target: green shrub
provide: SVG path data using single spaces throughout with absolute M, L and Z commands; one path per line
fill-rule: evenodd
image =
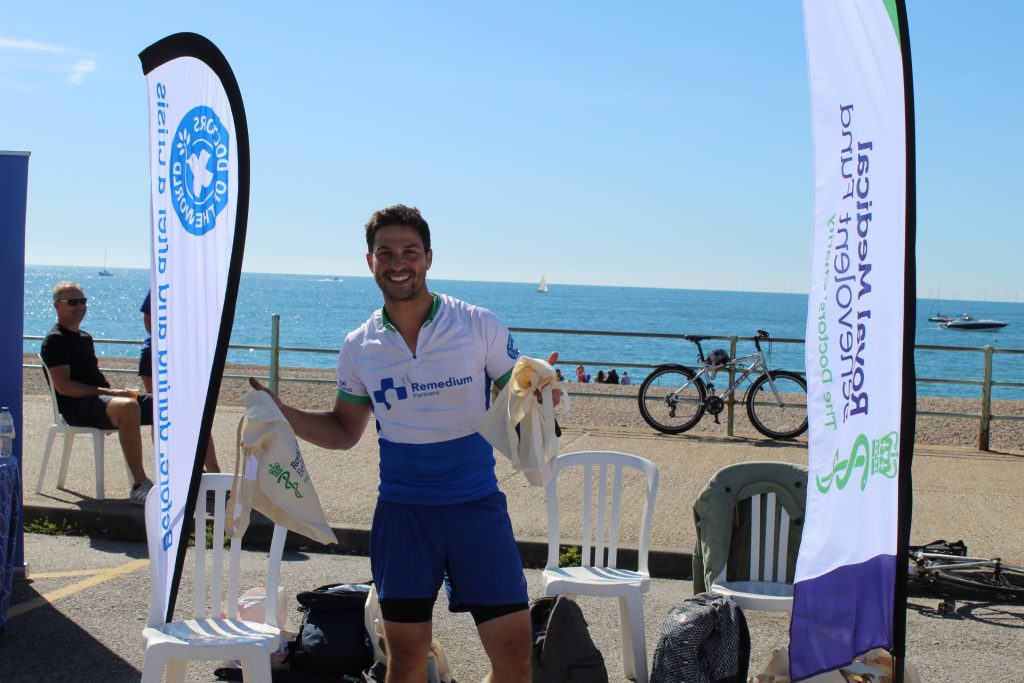
M 82 531 L 70 523 L 65 519 L 56 522 L 46 517 L 43 517 L 25 522 L 24 531 L 28 533 L 36 533 L 54 536 L 59 535 L 80 535 Z
M 582 560 L 580 548 L 576 546 L 560 546 L 559 563 L 559 567 L 567 567 L 582 566 Z

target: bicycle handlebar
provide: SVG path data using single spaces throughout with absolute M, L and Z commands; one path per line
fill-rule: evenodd
M 704 363 L 705 359 L 704 353 L 702 347 L 701 342 L 710 338 L 707 336 L 685 334 L 681 337 L 697 345 L 698 354 L 698 358 L 701 363 Z M 767 330 L 758 329 L 753 340 L 756 349 L 761 352 L 760 341 L 764 339 L 770 339 L 770 334 Z

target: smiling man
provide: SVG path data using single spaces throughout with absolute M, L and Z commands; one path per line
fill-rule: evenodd
M 141 424 L 152 424 L 152 396 L 113 388 L 99 369 L 91 335 L 79 328 L 87 312 L 87 298 L 77 282 L 63 281 L 53 287 L 53 305 L 57 314 L 57 322 L 44 339 L 40 354 L 47 367 L 57 395 L 58 409 L 69 425 L 117 430 L 124 455 L 134 481 L 128 501 L 142 506 L 153 483 L 146 477 L 142 457 Z
M 374 213 L 366 226 L 367 262 L 385 302 L 365 323 L 347 336 L 338 356 L 338 393 L 332 411 L 314 412 L 279 404 L 298 436 L 325 448 L 348 449 L 358 442 L 372 413 L 376 420 L 380 450 L 379 496 L 371 531 L 371 569 L 379 595 L 389 650 L 388 682 L 409 681 L 421 683 L 432 638 L 432 611 L 441 584 L 447 587 L 450 611 L 471 613 L 491 665 L 490 681 L 529 682 L 531 638 L 526 582 L 503 495 L 497 486 L 493 450 L 474 427 L 487 408 L 491 382 L 504 385 L 519 355 L 508 329 L 493 312 L 429 290 L 425 279 L 433 258 L 428 225 L 417 209 L 398 205 Z

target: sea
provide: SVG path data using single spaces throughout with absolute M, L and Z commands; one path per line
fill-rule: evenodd
M 761 328 L 780 339 L 804 339 L 808 297 L 804 294 L 557 284 L 550 281 L 548 293 L 537 292 L 537 283 L 484 282 L 428 279 L 430 288 L 495 311 L 509 327 L 569 331 L 631 332 L 751 337 Z M 252 347 L 270 346 L 272 315 L 280 315 L 280 343 L 283 347 L 328 350 L 332 353 L 288 352 L 281 354 L 282 367 L 334 368 L 337 350 L 346 333 L 363 322 L 382 300 L 372 277 L 242 273 L 231 340 L 228 363 L 268 365 L 270 352 Z M 915 355 L 917 377 L 981 380 L 983 367 L 981 348 L 1024 349 L 1024 304 L 1013 302 L 949 301 L 940 302 L 918 300 L 916 344 L 967 348 L 969 352 L 918 350 Z M 90 303 L 83 327 L 97 339 L 142 340 L 145 335 L 140 307 L 149 287 L 148 269 L 113 269 L 114 276 L 99 276 L 96 268 L 26 265 L 24 335 L 44 337 L 55 321 L 50 288 L 61 279 L 81 282 Z M 527 355 L 544 357 L 558 350 L 566 377 L 575 377 L 575 366 L 581 362 L 590 374 L 614 368 L 621 374 L 627 364 L 650 366 L 668 362 L 695 364 L 696 348 L 686 340 L 584 334 L 515 332 L 518 347 Z M 937 312 L 1003 320 L 1010 324 L 999 331 L 956 331 L 943 329 L 926 319 Z M 1024 354 L 994 354 L 993 375 L 996 381 L 1024 383 Z M 772 343 L 771 367 L 804 371 L 803 344 Z M 981 397 L 979 386 L 919 383 L 919 395 Z M 138 345 L 99 344 L 98 355 L 137 358 Z M 1024 400 L 1024 387 L 993 387 L 993 398 Z M 627 367 L 637 383 L 646 373 L 643 367 Z M 705 351 L 728 346 L 726 341 L 705 341 Z M 25 352 L 38 352 L 38 340 L 25 340 Z M 738 353 L 753 353 L 752 342 L 738 343 Z

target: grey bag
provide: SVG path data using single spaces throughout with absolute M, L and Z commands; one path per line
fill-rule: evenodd
M 750 654 L 750 635 L 744 615 L 736 603 L 727 597 L 711 593 L 701 593 L 673 608 L 668 614 L 654 655 L 650 683 L 746 683 Z
M 608 683 L 608 676 L 603 657 L 591 638 L 581 610 L 575 602 L 564 596 L 538 598 L 531 603 L 530 614 L 533 631 L 534 646 L 531 661 L 533 683 Z

